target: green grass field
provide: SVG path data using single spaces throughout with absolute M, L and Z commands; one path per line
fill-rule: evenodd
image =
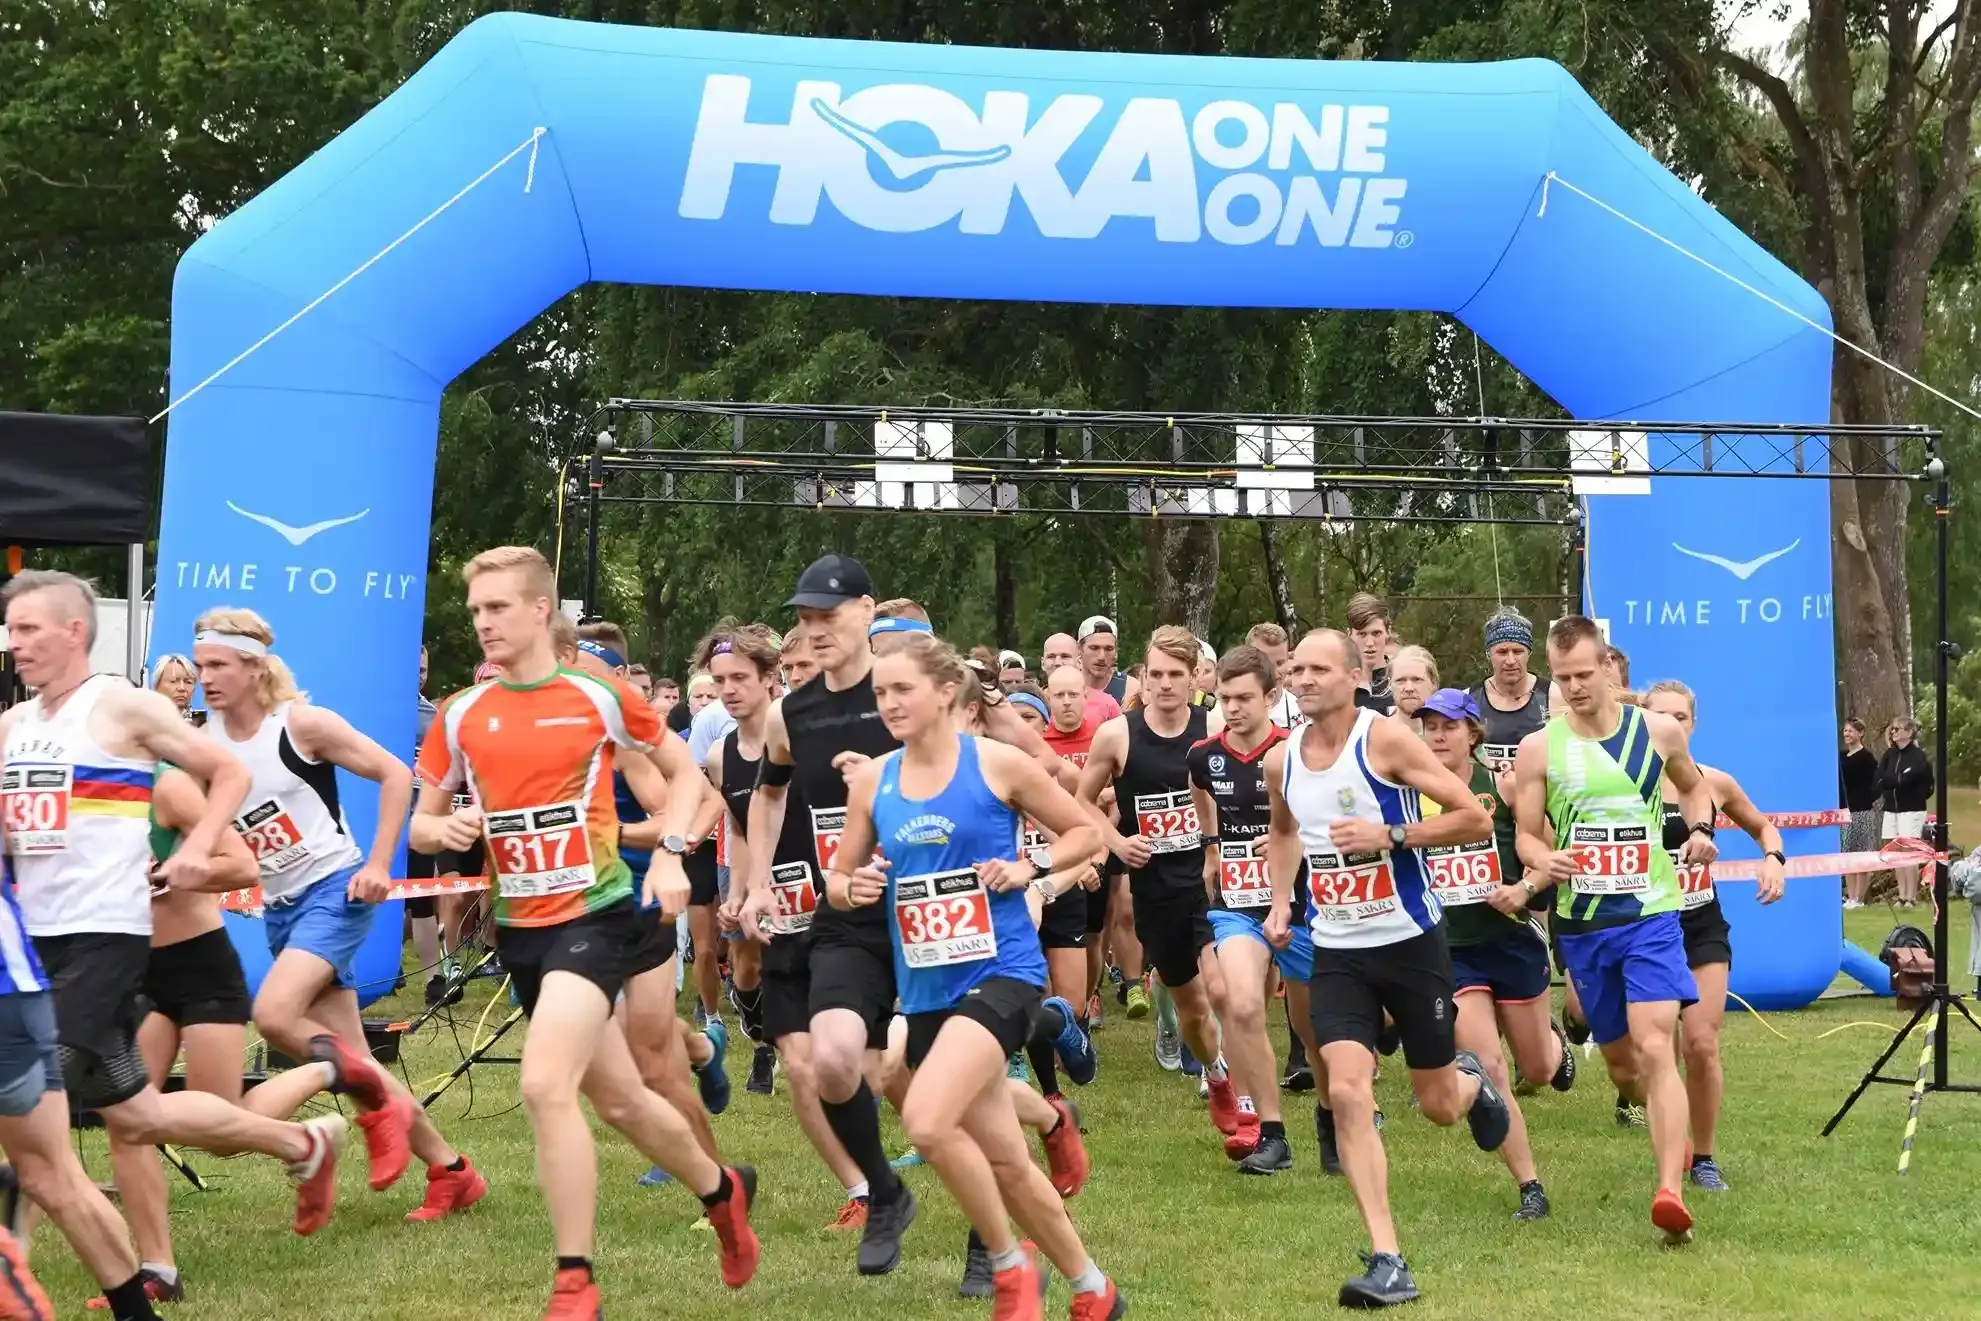
M 1729 1099 L 1718 1153 L 1734 1191 L 1690 1198 L 1699 1222 L 1695 1244 L 1667 1251 L 1648 1224 L 1649 1150 L 1642 1133 L 1616 1130 L 1598 1059 L 1569 1096 L 1546 1093 L 1527 1102 L 1538 1160 L 1556 1211 L 1546 1224 L 1514 1225 L 1512 1180 L 1462 1130 L 1438 1132 L 1409 1109 L 1399 1067 L 1381 1082 L 1397 1221 L 1425 1297 L 1413 1313 L 1427 1318 L 1972 1317 L 1981 1313 L 1981 1268 L 1973 1263 L 1976 1191 L 1981 1185 L 1981 1097 L 1930 1097 L 1910 1177 L 1894 1174 L 1907 1100 L 1904 1088 L 1876 1088 L 1831 1140 L 1816 1133 L 1898 1021 L 1891 1002 L 1857 998 L 1765 1019 L 1736 1013 L 1724 1033 Z M 434 1110 L 445 1130 L 491 1177 L 492 1194 L 468 1215 L 430 1227 L 400 1223 L 420 1196 L 418 1170 L 388 1194 L 369 1194 L 355 1137 L 335 1221 L 310 1241 L 289 1233 L 290 1191 L 270 1162 L 193 1158 L 214 1186 L 202 1195 L 175 1181 L 173 1222 L 193 1316 L 454 1321 L 536 1317 L 548 1286 L 549 1237 L 511 1067 L 488 1066 L 451 1090 Z M 1145 1318 L 1252 1318 L 1332 1308 L 1337 1283 L 1354 1267 L 1363 1232 L 1345 1185 L 1318 1174 L 1307 1098 L 1289 1098 L 1297 1170 L 1265 1181 L 1234 1174 L 1191 1087 L 1153 1065 L 1149 1026 L 1114 1016 L 1099 1033 L 1103 1072 L 1082 1096 L 1097 1173 L 1072 1209 L 1091 1249 Z M 693 1200 L 679 1189 L 636 1189 L 644 1162 L 613 1134 L 601 1133 L 600 1275 L 612 1317 L 723 1316 L 960 1318 L 987 1313 L 954 1297 L 965 1226 L 926 1168 L 912 1174 L 924 1203 L 901 1270 L 882 1280 L 856 1278 L 850 1238 L 822 1229 L 841 1199 L 790 1120 L 786 1100 L 745 1095 L 738 1074 L 735 1105 L 717 1124 L 726 1153 L 763 1171 L 757 1222 L 766 1247 L 757 1281 L 733 1295 L 719 1286 L 711 1236 L 691 1230 Z M 415 1083 L 453 1066 L 495 984 L 477 982 L 452 1031 L 436 1025 L 408 1044 L 407 1067 Z M 60 1238 L 45 1226 L 37 1238 L 37 1267 L 65 1314 L 78 1316 L 89 1285 Z M 1981 1082 L 1981 1037 L 1955 1033 L 1955 1077 Z M 1849 914 L 1851 936 L 1874 950 L 1890 922 L 1881 909 Z M 92 1171 L 108 1177 L 98 1134 L 84 1141 Z M 1957 911 L 1956 968 L 1966 967 L 1965 906 Z M 1050 1314 L 1065 1314 L 1060 1285 Z
M 1981 1097 L 1929 1097 L 1910 1176 L 1894 1173 L 1908 1099 L 1903 1087 L 1876 1087 L 1830 1140 L 1816 1134 L 1901 1019 L 1890 1001 L 1850 997 L 1791 1014 L 1731 1015 L 1723 1039 L 1729 1098 L 1717 1154 L 1734 1190 L 1690 1199 L 1699 1223 L 1694 1244 L 1667 1251 L 1647 1222 L 1650 1150 L 1642 1134 L 1614 1129 L 1599 1060 L 1588 1060 L 1576 1091 L 1526 1101 L 1538 1161 L 1555 1207 L 1551 1222 L 1515 1226 L 1512 1180 L 1460 1130 L 1440 1133 L 1409 1110 L 1400 1068 L 1380 1083 L 1398 1227 L 1425 1297 L 1412 1314 L 1429 1318 L 1970 1318 L 1981 1314 L 1981 1266 L 1974 1263 L 1976 1193 L 1981 1189 Z M 174 1235 L 191 1294 L 184 1316 L 406 1321 L 536 1317 L 550 1272 L 549 1235 L 512 1067 L 485 1066 L 454 1087 L 434 1108 L 445 1131 L 492 1179 L 491 1196 L 464 1217 L 427 1227 L 400 1222 L 421 1195 L 418 1170 L 388 1194 L 369 1193 L 355 1135 L 336 1220 L 310 1241 L 290 1234 L 291 1192 L 271 1162 L 192 1157 L 213 1187 L 200 1194 L 174 1178 Z M 1287 1098 L 1296 1171 L 1264 1181 L 1233 1174 L 1193 1089 L 1153 1065 L 1149 1024 L 1114 1016 L 1097 1035 L 1104 1063 L 1097 1083 L 1080 1095 L 1097 1173 L 1072 1210 L 1094 1256 L 1121 1283 L 1138 1318 L 1239 1319 L 1329 1309 L 1364 1237 L 1345 1184 L 1319 1176 L 1306 1097 Z M 633 1186 L 645 1162 L 610 1131 L 601 1131 L 598 1267 L 611 1317 L 724 1316 L 955 1318 L 987 1315 L 986 1307 L 954 1298 L 965 1226 L 926 1168 L 912 1173 L 924 1210 L 895 1276 L 863 1281 L 852 1270 L 850 1238 L 822 1229 L 841 1199 L 790 1120 L 786 1099 L 745 1095 L 737 1052 L 736 1102 L 717 1126 L 728 1157 L 758 1164 L 764 1263 L 754 1284 L 734 1295 L 719 1285 L 711 1236 L 689 1229 L 695 1206 L 684 1191 Z M 473 1035 L 495 984 L 475 982 L 469 1002 L 407 1043 L 405 1069 L 417 1085 L 452 1067 Z M 79 1315 L 90 1284 L 57 1234 L 44 1225 L 36 1240 L 36 1266 L 65 1315 Z M 1981 1083 L 1981 1034 L 1955 1026 L 1953 1079 Z M 1893 921 L 1884 908 L 1846 914 L 1847 935 L 1875 952 Z M 1958 842 L 1981 843 L 1981 806 L 1959 794 L 1952 813 Z M 1967 909 L 1952 909 L 1954 983 L 1967 988 Z M 99 1133 L 82 1140 L 93 1173 L 109 1177 Z M 1888 1071 L 1911 1074 L 1918 1036 Z M 1064 1315 L 1063 1285 L 1055 1287 L 1050 1314 Z M 374 1016 L 410 1011 L 388 1001 Z

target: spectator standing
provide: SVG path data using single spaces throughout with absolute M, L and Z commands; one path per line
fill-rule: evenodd
M 1916 742 L 1916 724 L 1910 717 L 1894 717 L 1887 730 L 1888 746 L 1878 765 L 1876 788 L 1881 795 L 1884 814 L 1881 834 L 1884 839 L 1921 839 L 1924 835 L 1927 806 L 1934 789 L 1934 769 Z M 1916 906 L 1920 870 L 1915 866 L 1894 868 L 1900 907 Z
M 1863 743 L 1865 728 L 1862 720 L 1852 717 L 1843 722 L 1839 769 L 1839 801 L 1851 816 L 1844 831 L 1843 846 L 1846 852 L 1867 852 L 1877 850 L 1880 838 L 1880 814 L 1878 802 L 1878 759 Z M 1845 909 L 1861 909 L 1872 872 L 1858 872 L 1845 878 Z

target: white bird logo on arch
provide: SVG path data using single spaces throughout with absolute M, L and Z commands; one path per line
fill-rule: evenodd
M 904 183 L 923 175 L 945 170 L 994 164 L 1010 157 L 1012 148 L 1005 143 L 983 149 L 959 150 L 939 149 L 933 152 L 911 156 L 894 150 L 883 140 L 878 132 L 849 118 L 836 107 L 819 98 L 813 98 L 810 105 L 814 113 L 829 126 L 859 145 L 896 180 Z
M 1740 581 L 1747 581 L 1763 567 L 1789 554 L 1800 546 L 1800 537 L 1787 546 L 1745 561 L 1737 561 L 1721 556 L 1692 550 L 1674 542 L 1672 548 L 1682 554 L 1723 568 Z
M 368 507 L 351 516 L 325 520 L 301 527 L 289 525 L 269 516 L 248 511 L 230 500 L 225 502 L 230 510 L 246 518 L 269 528 L 281 536 L 293 547 L 299 547 L 322 532 L 359 521 L 370 512 Z

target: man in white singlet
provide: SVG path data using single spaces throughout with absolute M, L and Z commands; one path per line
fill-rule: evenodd
M 88 583 L 71 575 L 41 571 L 19 575 L 1 594 L 14 661 L 37 698 L 0 716 L 0 803 L 25 926 L 48 976 L 58 1030 L 57 1057 L 72 1108 L 98 1111 L 115 1140 L 127 1144 L 178 1143 L 226 1155 L 250 1150 L 283 1159 L 299 1188 L 294 1228 L 312 1234 L 329 1220 L 335 1193 L 335 1157 L 346 1127 L 333 1113 L 299 1124 L 262 1117 L 211 1094 L 189 1091 L 162 1094 L 151 1085 L 137 1039 L 153 918 L 149 803 L 158 763 L 169 762 L 208 784 L 207 810 L 155 876 L 172 888 L 199 889 L 208 884 L 217 840 L 242 801 L 251 779 L 242 764 L 184 721 L 169 699 L 90 669 L 96 602 Z
M 259 863 L 266 934 L 273 961 L 256 994 L 253 1013 L 258 1032 L 284 1052 L 323 1070 L 325 1087 L 353 1098 L 366 1141 L 372 1190 L 381 1192 L 401 1178 L 415 1152 L 427 1166 L 427 1197 L 407 1218 L 415 1223 L 433 1220 L 477 1202 L 487 1189 L 485 1179 L 451 1148 L 405 1086 L 372 1059 L 359 1014 L 354 959 L 370 930 L 377 904 L 388 898 L 392 863 L 412 801 L 410 769 L 329 709 L 300 700 L 293 677 L 272 650 L 274 635 L 268 624 L 249 609 L 216 609 L 196 621 L 193 654 L 212 715 L 204 730 L 212 743 L 245 763 L 253 780 L 234 823 Z M 377 826 L 368 854 L 359 850 L 343 813 L 336 776 L 338 768 L 380 784 Z
M 1490 840 L 1493 822 L 1464 781 L 1440 764 L 1407 726 L 1356 705 L 1363 670 L 1354 641 L 1333 629 L 1316 629 L 1302 638 L 1289 663 L 1287 681 L 1296 693 L 1305 722 L 1298 733 L 1267 753 L 1264 773 L 1272 808 L 1266 852 L 1273 893 L 1264 932 L 1281 949 L 1290 942 L 1292 893 L 1304 857 L 1314 959 L 1309 995 L 1329 1110 L 1342 1165 L 1371 1239 L 1366 1272 L 1343 1283 L 1338 1300 L 1343 1306 L 1380 1307 L 1412 1301 L 1418 1292 L 1401 1252 L 1389 1206 L 1387 1162 L 1376 1123 L 1372 1079 L 1385 1013 L 1395 1023 L 1421 1114 L 1443 1127 L 1466 1118 L 1481 1150 L 1494 1151 L 1510 1129 L 1507 1107 L 1476 1057 L 1456 1051 L 1454 981 L 1441 910 L 1422 849 Z M 1423 820 L 1419 794 L 1439 804 L 1440 814 Z

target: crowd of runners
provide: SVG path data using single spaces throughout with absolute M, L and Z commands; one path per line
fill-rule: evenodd
M 581 1097 L 653 1165 L 643 1182 L 679 1184 L 700 1200 L 727 1287 L 744 1288 L 757 1270 L 756 1170 L 723 1154 L 710 1118 L 729 1104 L 727 1006 L 751 1045 L 749 1091 L 787 1094 L 793 1118 L 845 1194 L 830 1223 L 857 1233 L 860 1275 L 896 1269 L 918 1206 L 882 1139 L 882 1101 L 971 1225 L 959 1286 L 1004 1321 L 1043 1317 L 1042 1259 L 1070 1285 L 1073 1321 L 1121 1317 L 1127 1294 L 1090 1254 L 1068 1209 L 1091 1172 L 1078 1109 L 1061 1087 L 1092 1082 L 1102 1012 L 1157 1018 L 1157 1062 L 1196 1074 L 1218 1148 L 1244 1176 L 1292 1169 L 1285 1098 L 1312 1092 L 1317 1163 L 1356 1199 L 1371 1249 L 1338 1292 L 1343 1306 L 1387 1306 L 1418 1296 L 1391 1211 L 1375 1072 L 1399 1051 L 1419 1113 L 1505 1162 L 1514 1220 L 1547 1218 L 1546 1119 L 1530 1122 L 1519 1096 L 1576 1083 L 1576 1045 L 1594 1039 L 1616 1091 L 1617 1124 L 1647 1130 L 1656 1168 L 1648 1216 L 1669 1242 L 1691 1236 L 1685 1191 L 1727 1188 L 1713 1153 L 1721 1090 L 1718 1038 L 1733 950 L 1710 874 L 1720 813 L 1760 842 L 1760 900 L 1782 893 L 1782 841 L 1730 776 L 1692 760 L 1693 695 L 1675 680 L 1632 693 L 1626 661 L 1585 617 L 1559 619 L 1544 634 L 1505 607 L 1486 621 L 1476 686 L 1443 686 L 1436 657 L 1396 642 L 1383 601 L 1358 595 L 1338 630 L 1258 626 L 1225 653 L 1174 625 L 1129 645 L 1103 615 L 1045 640 L 1040 660 L 945 642 L 913 601 L 885 599 L 860 563 L 832 554 L 807 567 L 776 624 L 724 621 L 701 643 L 681 720 L 662 712 L 615 625 L 569 623 L 541 554 L 510 546 L 478 554 L 462 571 L 484 663 L 471 687 L 427 704 L 412 766 L 299 692 L 264 619 L 224 607 L 202 616 L 181 665 L 206 693 L 202 726 L 165 696 L 89 670 L 95 604 L 87 583 L 57 572 L 24 572 L 3 593 L 10 648 L 35 699 L 0 715 L 0 794 L 9 878 L 0 907 L 0 1135 L 19 1194 L 67 1238 L 121 1320 L 182 1297 L 155 1143 L 274 1157 L 296 1183 L 295 1233 L 316 1234 L 331 1220 L 345 1119 L 291 1117 L 323 1090 L 351 1102 L 377 1193 L 422 1163 L 425 1195 L 407 1219 L 437 1221 L 476 1204 L 489 1184 L 366 1047 L 354 963 L 405 837 L 420 876 L 488 876 L 489 893 L 424 901 L 412 916 L 431 1003 L 457 995 L 481 911 L 528 1026 L 519 1075 L 555 1257 L 546 1321 L 590 1321 L 603 1313 L 592 1266 L 597 1164 Z M 219 893 L 259 885 L 273 965 L 252 999 L 220 917 Z M 16 1232 L 0 1230 L 0 1319 L 52 1317 Z M 87 1177 L 69 1137 L 71 1108 L 102 1115 L 125 1214 Z M 338 769 L 378 785 L 378 829 L 357 839 L 339 802 Z M 247 1022 L 298 1065 L 242 1093 Z M 677 919 L 688 913 L 696 1010 L 677 1014 Z M 1282 1005 L 1292 1054 L 1282 1066 L 1268 1032 Z M 1551 964 L 1566 974 L 1563 1016 L 1550 1016 Z M 185 1087 L 163 1090 L 181 1053 Z

